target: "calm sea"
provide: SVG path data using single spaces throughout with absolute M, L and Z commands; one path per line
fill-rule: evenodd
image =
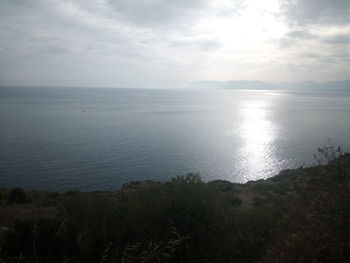
M 65 88 L 1 87 L 0 92 L 0 187 L 10 187 L 19 186 L 28 189 L 42 189 L 63 191 L 75 189 L 86 190 L 105 190 L 116 189 L 126 182 L 147 179 L 165 181 L 175 176 L 192 172 L 200 172 L 204 180 L 224 179 L 234 182 L 243 182 L 271 177 L 283 169 L 309 165 L 313 163 L 313 155 L 319 147 L 331 140 L 331 144 L 340 145 L 346 150 L 350 150 L 350 93 L 299 93 L 283 91 L 189 90 L 106 89 L 102 88 Z

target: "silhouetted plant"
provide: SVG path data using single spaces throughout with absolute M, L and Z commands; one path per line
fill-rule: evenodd
M 177 176 L 171 179 L 171 182 L 177 184 L 191 184 L 200 183 L 202 182 L 201 177 L 199 173 L 191 173 L 184 176 L 182 174 L 181 176 Z
M 185 242 L 190 238 L 180 234 L 173 224 L 170 231 L 171 237 L 165 240 L 144 242 L 140 242 L 127 246 L 124 250 L 122 256 L 121 263 L 130 263 L 139 262 L 143 263 L 152 262 L 166 262 L 174 257 L 176 253 L 181 254 L 181 250 L 182 250 L 186 247 Z
M 328 164 L 340 158 L 343 154 L 343 152 L 340 146 L 328 145 L 324 145 L 321 147 L 319 147 L 316 154 L 314 154 L 314 159 L 319 165 L 324 164 Z
M 25 203 L 29 201 L 29 200 L 24 190 L 20 188 L 16 187 L 18 188 L 13 188 L 9 193 L 8 198 L 8 202 L 11 203 L 19 204 L 20 203 Z
M 242 200 L 238 197 L 234 196 L 233 198 L 232 196 L 231 203 L 233 206 L 238 206 L 238 207 L 242 205 Z
M 221 181 L 206 183 L 201 182 L 199 174 L 191 174 L 174 178 L 168 183 L 144 184 L 132 191 L 126 188 L 116 192 L 63 194 L 52 197 L 46 193 L 42 195 L 52 201 L 46 202 L 41 198 L 35 199 L 49 206 L 56 205 L 57 214 L 34 221 L 24 219 L 12 222 L 10 228 L 0 233 L 0 258 L 5 262 L 65 262 L 86 263 L 103 262 L 107 263 L 150 262 L 230 262 L 241 263 L 258 262 L 265 253 L 267 262 L 294 262 L 295 256 L 300 257 L 314 255 L 320 260 L 319 248 L 326 248 L 327 258 L 345 258 L 350 233 L 349 184 L 349 177 L 333 177 L 337 174 L 336 159 L 328 165 L 285 171 L 275 178 L 239 185 Z M 341 156 L 345 171 L 349 170 L 350 155 Z M 286 254 L 284 248 L 293 249 Z
M 342 149 L 341 146 L 327 145 L 322 145 L 324 146 L 318 148 L 318 152 L 314 155 L 314 160 L 319 164 L 317 165 L 326 164 L 332 164 L 336 165 L 337 169 L 337 175 L 341 176 L 345 176 L 345 171 L 342 162 L 341 158 L 344 154 Z

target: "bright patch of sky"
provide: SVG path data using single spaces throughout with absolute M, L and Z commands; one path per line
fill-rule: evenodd
M 348 79 L 350 64 L 350 0 L 266 0 L 262 1 L 250 0 L 176 0 L 135 0 L 5 0 L 0 3 L 0 84 L 23 85 L 90 86 L 165 88 L 172 87 L 182 87 L 193 81 L 208 80 L 257 80 L 277 82 L 284 81 L 303 81 L 308 80 L 323 81 Z

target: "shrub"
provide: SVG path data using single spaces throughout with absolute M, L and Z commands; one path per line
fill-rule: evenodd
M 9 193 L 8 198 L 8 202 L 11 203 L 17 203 L 15 204 L 21 203 L 25 203 L 29 201 L 25 192 L 23 189 L 16 187 L 18 188 L 13 188 Z
M 255 207 L 263 205 L 269 203 L 269 200 L 265 198 L 258 197 L 254 197 L 253 202 L 254 200 L 254 205 Z
M 175 184 L 193 184 L 200 183 L 202 182 L 201 177 L 199 173 L 191 173 L 184 176 L 176 176 L 175 178 L 171 178 L 171 182 Z
M 314 155 L 314 159 L 319 165 L 324 164 L 328 164 L 337 160 L 339 160 L 339 159 L 343 154 L 342 148 L 339 146 L 335 146 L 330 144 L 328 145 L 323 145 L 323 146 L 318 148 L 318 152 L 315 154 Z M 327 142 L 330 143 L 330 142 L 331 141 Z
M 265 194 L 269 192 L 275 192 L 276 189 L 276 185 L 273 183 L 264 181 L 262 182 L 256 183 L 253 187 L 254 192 L 260 194 Z
M 47 194 L 47 197 L 50 198 L 56 198 L 60 196 L 60 193 L 56 192 L 51 192 Z
M 69 196 L 75 196 L 81 193 L 81 191 L 79 190 L 70 190 L 72 191 L 68 191 L 64 192 L 64 195 Z
M 242 200 L 238 197 L 234 196 L 235 197 L 232 197 L 231 201 L 231 205 L 234 206 L 238 206 L 239 208 L 242 204 Z

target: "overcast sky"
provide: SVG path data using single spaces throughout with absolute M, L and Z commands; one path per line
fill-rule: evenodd
M 180 87 L 194 81 L 207 80 L 258 80 L 275 82 L 312 80 L 317 81 L 342 80 L 350 78 L 350 0 L 0 0 L 0 85 L 28 85 L 138 87 L 157 88 Z

